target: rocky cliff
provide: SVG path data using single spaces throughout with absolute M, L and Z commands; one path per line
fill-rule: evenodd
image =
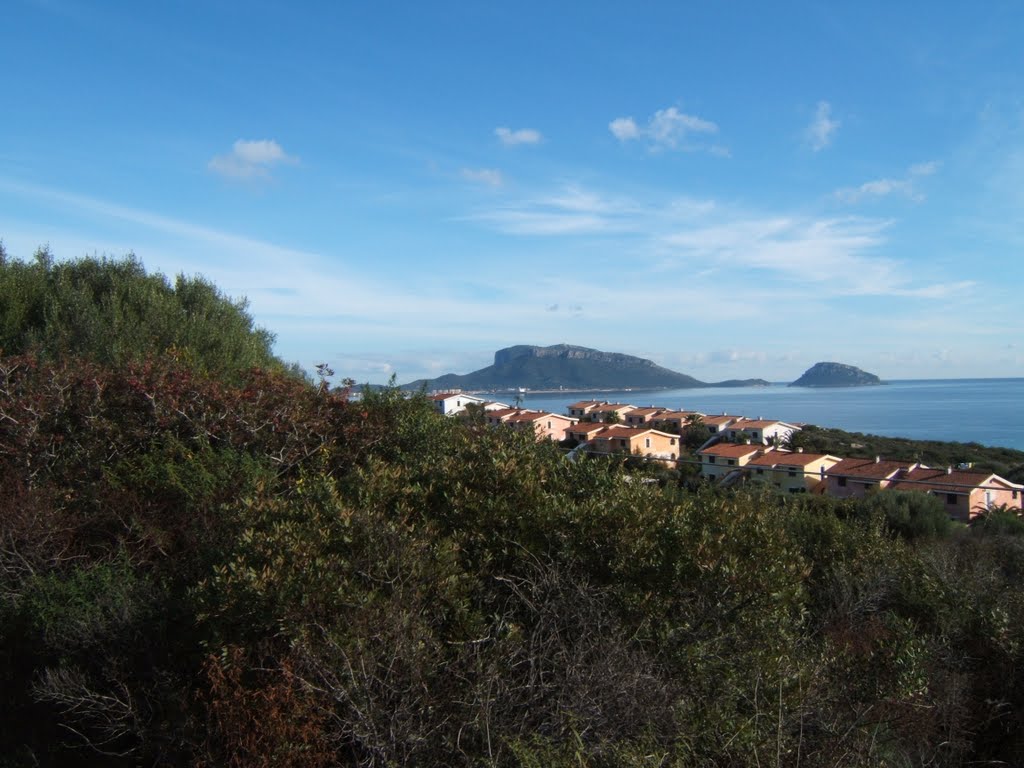
M 518 345 L 499 350 L 495 353 L 493 365 L 465 375 L 449 374 L 430 380 L 418 380 L 402 386 L 413 390 L 424 385 L 428 389 L 499 390 L 520 388 L 536 390 L 563 388 L 569 390 L 605 389 L 609 390 L 632 389 L 691 388 L 709 386 L 738 386 L 768 384 L 760 379 L 733 381 L 710 384 L 657 365 L 653 361 L 621 353 L 612 353 L 565 344 L 544 347 Z
M 816 387 L 845 387 L 878 385 L 883 383 L 878 376 L 864 371 L 854 366 L 833 362 L 818 362 L 810 368 L 797 380 L 789 386 Z

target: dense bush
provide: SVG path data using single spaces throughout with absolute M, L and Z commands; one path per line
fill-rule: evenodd
M 178 276 L 173 283 L 160 274 L 147 274 L 142 264 L 131 255 L 123 259 L 88 258 L 58 263 L 47 249 L 40 249 L 32 262 L 22 262 L 0 254 L 0 351 L 11 356 L 30 352 L 44 359 L 55 360 L 65 357 L 82 357 L 104 365 L 143 361 L 152 356 L 172 352 L 198 370 L 222 377 L 254 367 L 279 368 L 283 366 L 272 352 L 273 334 L 254 325 L 245 301 L 235 301 L 223 295 L 213 284 L 199 277 Z
M 0 765 L 363 766 L 409 765 L 576 766 L 954 766 L 1020 763 L 1024 750 L 1024 542 L 1008 515 L 995 513 L 970 527 L 948 531 L 925 494 L 880 494 L 864 502 L 705 487 L 686 492 L 675 482 L 638 482 L 627 462 L 585 457 L 570 463 L 558 447 L 515 432 L 439 417 L 423 397 L 406 398 L 393 389 L 365 393 L 359 403 L 276 370 L 238 369 L 219 379 L 176 353 L 104 363 L 82 357 L 0 356 Z

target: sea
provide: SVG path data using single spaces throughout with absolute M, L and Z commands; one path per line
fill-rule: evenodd
M 708 414 L 727 414 L 811 424 L 854 432 L 915 439 L 966 442 L 1024 450 L 1024 378 L 956 379 L 894 380 L 879 386 L 840 388 L 808 388 L 774 384 L 759 387 L 707 388 L 648 391 L 640 390 L 606 392 L 528 392 L 521 396 L 521 407 L 566 414 L 568 405 L 579 400 L 592 399 L 626 403 L 640 407 L 650 406 L 699 411 Z M 515 394 L 495 394 L 503 403 L 515 399 Z

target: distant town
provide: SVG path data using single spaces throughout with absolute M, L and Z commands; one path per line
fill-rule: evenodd
M 701 478 L 724 487 L 758 481 L 785 493 L 808 493 L 840 498 L 859 498 L 884 490 L 917 491 L 941 498 L 950 518 L 965 522 L 996 507 L 1024 510 L 1024 486 L 990 472 L 974 470 L 969 464 L 934 468 L 918 462 L 872 458 L 849 458 L 792 448 L 794 437 L 805 425 L 767 418 L 651 407 L 597 400 L 583 400 L 568 405 L 566 414 L 520 408 L 461 391 L 438 392 L 428 396 L 439 414 L 452 417 L 481 417 L 488 426 L 530 432 L 539 440 L 553 440 L 566 446 L 572 459 L 582 454 L 629 456 L 674 468 L 690 464 L 696 467 Z

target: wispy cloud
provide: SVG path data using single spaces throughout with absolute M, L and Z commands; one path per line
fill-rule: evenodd
M 493 187 L 499 187 L 503 185 L 504 179 L 500 170 L 487 168 L 462 168 L 460 174 L 464 180 L 477 184 L 481 184 Z
M 806 130 L 806 137 L 813 151 L 818 152 L 830 145 L 835 134 L 841 124 L 839 120 L 832 118 L 830 102 L 824 101 L 818 101 L 814 117 Z
M 569 186 L 556 192 L 533 199 L 523 200 L 469 215 L 466 219 L 487 224 L 506 234 L 525 235 L 578 235 L 621 231 L 628 227 L 626 215 L 630 210 L 630 203 L 623 201 L 610 200 L 576 186 Z
M 609 131 L 621 142 L 635 141 L 644 141 L 653 152 L 665 149 L 691 151 L 703 150 L 721 152 L 722 148 L 709 146 L 692 140 L 693 135 L 702 135 L 717 134 L 719 129 L 715 123 L 693 115 L 682 113 L 675 106 L 656 111 L 645 125 L 639 125 L 633 117 L 617 117 L 608 124 Z
M 208 164 L 209 170 L 225 177 L 242 180 L 268 177 L 272 167 L 284 164 L 296 164 L 299 158 L 287 154 L 277 142 L 272 140 L 240 140 L 233 144 L 232 150 L 228 153 L 213 157 Z
M 507 127 L 499 127 L 495 129 L 495 134 L 504 146 L 530 145 L 534 145 L 542 142 L 542 136 L 540 132 L 534 129 L 526 128 L 514 130 Z
M 853 204 L 869 199 L 886 197 L 895 194 L 900 195 L 915 202 L 922 202 L 926 197 L 918 188 L 916 184 L 917 180 L 932 175 L 937 172 L 940 165 L 936 160 L 912 165 L 902 177 L 877 179 L 866 182 L 856 187 L 841 188 L 835 191 L 834 196 L 843 202 Z

